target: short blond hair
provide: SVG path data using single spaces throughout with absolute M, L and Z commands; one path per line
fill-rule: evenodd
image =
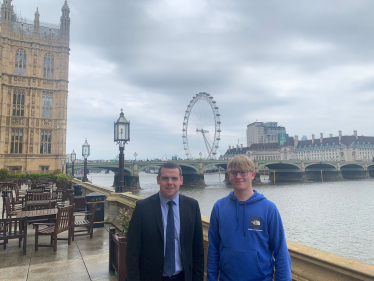
M 229 171 L 233 170 L 238 171 L 246 171 L 248 170 L 254 172 L 255 170 L 254 164 L 252 160 L 248 157 L 244 155 L 238 155 L 236 156 L 230 160 L 227 166 L 227 170 Z

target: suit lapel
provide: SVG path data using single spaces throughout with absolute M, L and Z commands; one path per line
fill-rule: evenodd
M 179 196 L 179 200 L 180 222 L 180 243 L 181 247 L 183 247 L 183 243 L 182 243 L 184 236 L 184 234 L 187 229 L 186 230 L 187 224 L 187 219 L 188 209 L 185 203 L 186 203 L 184 199 L 183 195 L 180 194 Z
M 160 233 L 162 237 L 162 238 L 164 242 L 164 232 L 162 218 L 161 208 L 160 204 L 159 193 L 155 194 L 153 199 L 152 202 L 153 207 L 156 218 Z

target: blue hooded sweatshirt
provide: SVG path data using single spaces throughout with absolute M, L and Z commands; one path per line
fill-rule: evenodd
M 274 268 L 277 281 L 291 281 L 291 262 L 287 247 L 285 235 L 281 217 L 275 204 L 266 199 L 265 196 L 254 190 L 254 194 L 245 202 L 238 201 L 234 195 L 233 190 L 228 196 L 217 201 L 214 206 L 211 215 L 209 229 L 209 241 L 207 265 L 207 281 L 219 280 L 226 281 L 267 281 L 273 280 Z

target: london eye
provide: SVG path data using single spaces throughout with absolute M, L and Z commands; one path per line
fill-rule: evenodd
M 201 158 L 206 159 L 215 159 L 221 132 L 220 125 L 221 124 L 220 117 L 216 103 L 211 95 L 204 92 L 195 95 L 188 105 L 186 110 L 183 122 L 183 135 L 182 135 L 185 154 L 189 160 Z

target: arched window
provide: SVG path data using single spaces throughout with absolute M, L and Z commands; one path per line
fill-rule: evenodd
M 47 131 L 43 130 L 41 131 L 40 148 L 40 154 L 51 154 L 51 131 Z
M 46 78 L 54 78 L 54 59 L 53 55 L 49 54 L 46 54 L 45 58 L 44 56 L 44 60 L 43 77 Z
M 26 75 L 26 61 L 26 52 L 22 49 L 18 49 L 15 56 L 15 75 Z
M 11 134 L 11 142 L 10 153 L 20 154 L 22 153 L 23 141 L 23 130 L 21 129 L 12 129 Z
M 22 91 L 15 91 L 13 95 L 12 116 L 24 116 L 24 109 L 25 97 L 25 93 Z
M 52 118 L 53 99 L 53 94 L 51 93 L 43 93 L 42 96 L 42 113 L 41 117 L 44 118 Z

